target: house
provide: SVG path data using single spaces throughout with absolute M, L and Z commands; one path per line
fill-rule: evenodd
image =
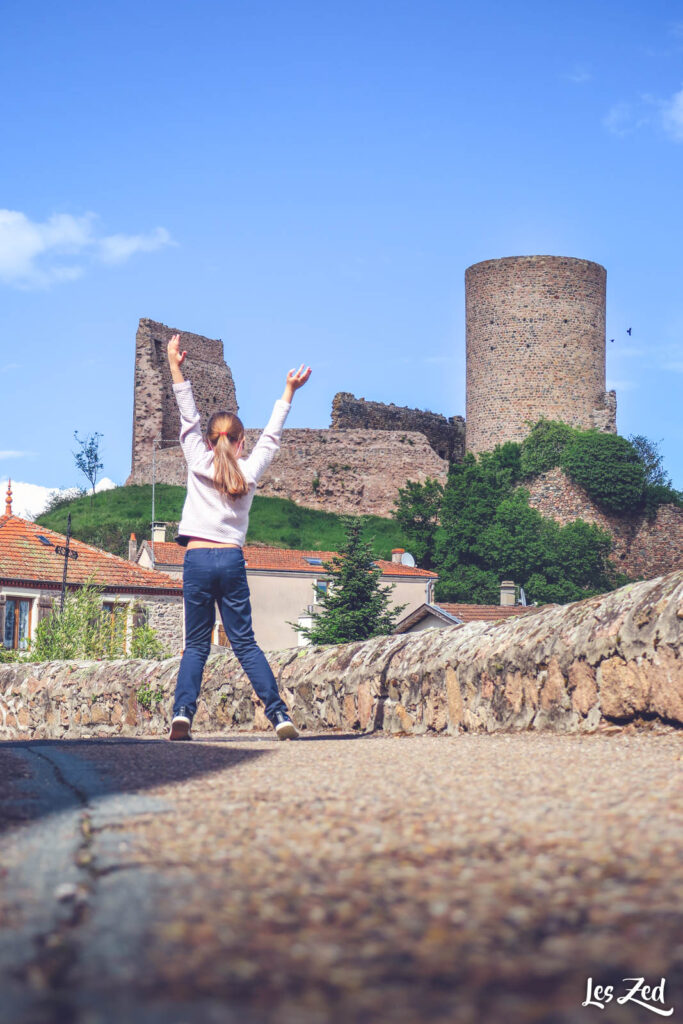
M 7 490 L 5 514 L 0 517 L 0 638 L 5 648 L 27 650 L 39 622 L 51 612 L 54 602 L 60 602 L 65 558 L 57 549 L 66 545 L 66 536 L 12 514 L 11 480 Z M 135 565 L 129 561 L 70 537 L 69 548 L 73 555 L 68 558 L 66 587 L 70 592 L 90 581 L 104 588 L 102 598 L 104 607 L 114 616 L 116 606 L 122 603 L 131 606 L 138 623 L 147 622 L 156 632 L 162 643 L 173 653 L 181 653 L 183 644 L 183 620 L 182 583 L 176 578 Z
M 534 610 L 534 606 L 524 606 L 515 604 L 515 585 L 510 581 L 502 581 L 501 587 L 500 605 L 483 605 L 445 602 L 433 603 L 429 600 L 403 617 L 396 626 L 394 633 L 415 632 L 429 628 L 457 625 L 475 621 L 495 622 L 526 614 Z
M 250 591 L 255 638 L 266 651 L 305 645 L 307 641 L 292 624 L 309 625 L 315 612 L 319 596 L 327 587 L 329 578 L 322 565 L 331 560 L 336 553 L 327 551 L 303 551 L 256 545 L 247 545 L 243 548 Z M 406 615 L 423 605 L 427 597 L 427 588 L 437 580 L 438 574 L 402 563 L 403 549 L 394 549 L 391 561 L 377 559 L 376 563 L 382 570 L 381 584 L 393 585 L 392 606 L 406 605 Z M 165 540 L 165 524 L 154 524 L 152 541 L 143 541 L 138 549 L 133 535 L 130 542 L 130 557 L 139 565 L 181 578 L 185 548 Z M 226 645 L 227 641 L 217 613 L 213 643 Z

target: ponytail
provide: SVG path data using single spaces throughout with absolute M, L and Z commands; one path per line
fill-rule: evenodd
M 236 497 L 246 495 L 248 491 L 248 484 L 238 464 L 234 449 L 244 437 L 244 427 L 236 415 L 225 412 L 217 412 L 212 415 L 207 426 L 207 440 L 214 452 L 214 485 L 225 497 Z

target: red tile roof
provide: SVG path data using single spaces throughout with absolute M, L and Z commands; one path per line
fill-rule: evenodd
M 32 522 L 11 514 L 0 516 L 0 582 L 18 580 L 62 585 L 63 557 L 56 554 L 54 546 L 66 544 L 65 536 Z M 179 594 L 183 592 L 180 581 L 160 572 L 143 568 L 134 563 L 72 538 L 69 547 L 78 553 L 78 560 L 69 559 L 67 582 L 83 584 L 91 577 L 96 584 L 111 590 L 153 590 Z M 41 535 L 51 542 L 49 546 L 38 540 Z
M 243 549 L 248 569 L 311 573 L 321 572 L 323 567 L 311 565 L 305 558 L 319 559 L 323 562 L 332 560 L 336 553 L 328 551 L 302 550 L 285 549 L 275 547 L 246 545 Z M 411 578 L 438 578 L 436 573 L 384 560 L 377 559 L 376 564 L 381 568 L 383 575 Z M 154 542 L 155 559 L 157 563 L 169 565 L 182 565 L 186 548 L 171 542 Z
M 438 607 L 465 622 L 478 621 L 496 621 L 525 614 L 534 610 L 533 606 L 493 606 L 469 604 L 438 602 Z

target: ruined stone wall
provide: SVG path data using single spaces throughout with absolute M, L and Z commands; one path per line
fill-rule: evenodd
M 467 450 L 475 453 L 491 449 L 506 441 L 522 441 L 532 424 L 542 417 L 561 421 L 585 429 L 593 427 L 616 433 L 616 395 L 605 390 L 605 301 L 606 271 L 602 266 L 586 260 L 547 256 L 527 256 L 490 260 L 473 265 L 466 270 L 467 397 L 466 402 Z
M 132 483 L 142 464 L 151 463 L 153 440 L 159 436 L 166 440 L 176 440 L 179 434 L 180 424 L 167 357 L 167 343 L 174 334 L 180 334 L 180 349 L 188 351 L 187 363 L 192 382 L 194 396 L 204 429 L 211 414 L 221 409 L 231 412 L 238 412 L 235 389 L 231 371 L 224 362 L 222 341 L 178 330 L 148 319 L 141 319 L 136 338 L 133 426 L 131 475 L 126 482 Z
M 465 450 L 465 421 L 461 416 L 447 417 L 432 412 L 369 401 L 363 398 L 357 399 L 353 394 L 340 392 L 334 397 L 332 409 L 332 429 L 363 429 L 412 432 L 419 432 L 425 435 L 436 454 L 447 461 L 462 461 Z
M 570 605 L 550 606 L 501 623 L 475 623 L 322 648 L 293 649 L 268 656 L 296 724 L 303 730 L 384 731 L 392 733 L 528 731 L 591 732 L 610 724 L 648 723 L 683 725 L 683 571 Z M 166 734 L 180 658 L 161 662 L 64 662 L 0 665 L 0 739 L 14 739 Z M 269 728 L 261 706 L 232 652 L 219 652 L 208 657 L 194 728 L 195 734 Z M 146 709 L 137 697 L 142 687 L 161 698 Z
M 423 434 L 368 430 L 284 429 L 280 452 L 259 483 L 259 494 L 291 499 L 303 506 L 339 513 L 391 515 L 399 490 L 410 480 L 422 482 L 429 476 L 445 484 L 449 464 L 436 454 Z M 160 482 L 186 486 L 186 466 L 179 447 L 157 453 L 156 480 Z M 140 463 L 127 481 L 128 485 L 151 482 L 151 459 Z M 260 434 L 260 430 L 247 430 L 245 452 L 250 451 Z
M 683 509 L 673 505 L 661 505 L 653 517 L 644 515 L 620 516 L 602 511 L 581 487 L 569 479 L 560 468 L 554 468 L 524 485 L 530 494 L 530 504 L 543 514 L 564 525 L 579 518 L 605 529 L 612 535 L 614 542 L 612 560 L 618 570 L 634 578 L 651 578 L 683 567 Z

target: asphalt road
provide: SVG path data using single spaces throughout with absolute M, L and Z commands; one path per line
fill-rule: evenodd
M 630 1024 L 683 1014 L 683 806 L 680 733 L 666 730 L 583 736 L 533 734 L 442 737 L 312 735 L 296 742 L 278 743 L 269 735 L 208 736 L 183 745 L 160 740 L 42 741 L 0 744 L 0 1020 L 14 1024 L 378 1024 L 500 1024 Z M 624 999 L 632 976 L 658 988 L 643 1005 Z M 597 1006 L 596 986 L 610 986 L 613 997 Z

